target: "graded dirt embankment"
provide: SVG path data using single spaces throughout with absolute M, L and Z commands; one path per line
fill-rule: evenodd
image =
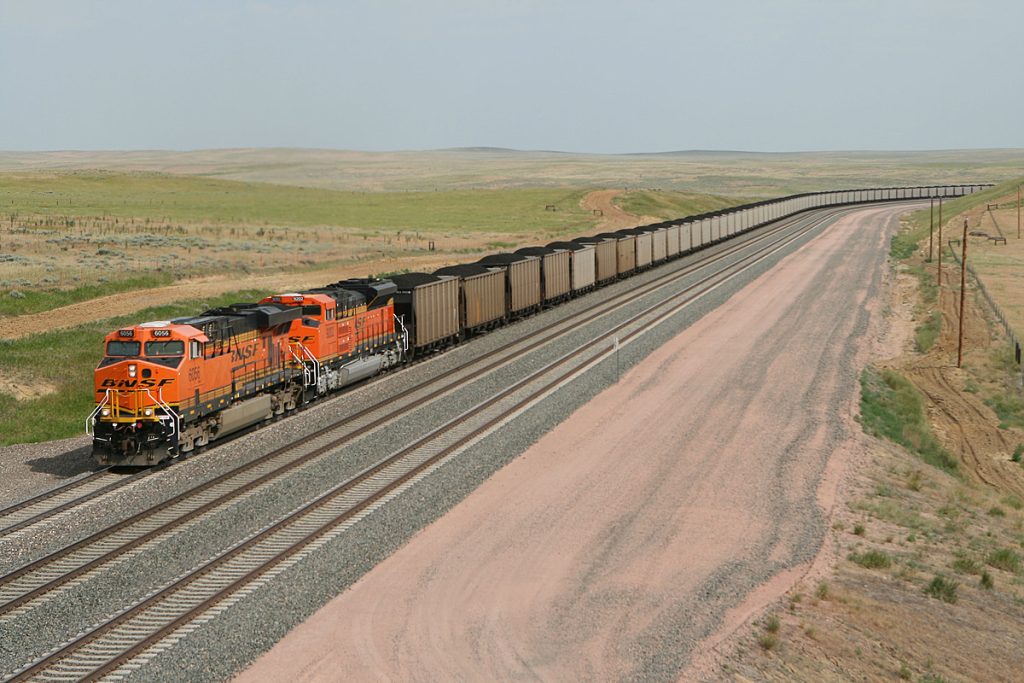
M 544 437 L 452 510 L 296 629 L 238 680 L 513 680 L 670 680 L 680 675 L 700 642 L 724 628 L 727 634 L 803 576 L 823 545 L 837 480 L 850 453 L 860 448 L 860 430 L 852 420 L 858 395 L 857 372 L 871 321 L 879 315 L 874 295 L 888 247 L 884 226 L 898 209 L 868 209 L 843 219 L 675 338 Z
M 885 332 L 875 343 L 874 364 L 907 379 L 920 394 L 931 430 L 957 465 L 955 474 L 947 473 L 891 442 L 866 437 L 867 451 L 859 454 L 843 483 L 825 548 L 839 559 L 824 571 L 795 584 L 785 597 L 768 608 L 769 616 L 751 623 L 718 651 L 717 666 L 705 670 L 711 680 L 817 681 L 886 680 L 941 681 L 1017 681 L 1024 666 L 1024 654 L 1019 647 L 1020 625 L 1024 619 L 1023 563 L 1020 551 L 1024 518 L 1024 467 L 1012 459 L 1024 432 L 1010 416 L 999 417 L 990 406 L 994 397 L 1019 398 L 1018 369 L 1007 357 L 1011 350 L 999 327 L 986 320 L 990 312 L 970 281 L 966 303 L 964 368 L 956 368 L 959 274 L 946 256 L 940 304 L 924 304 L 915 268 L 924 266 L 923 284 L 935 282 L 936 262 L 925 263 L 926 245 L 891 275 Z M 932 309 L 941 313 L 942 324 L 934 345 L 922 353 L 915 341 L 915 331 L 930 318 Z M 1004 246 L 989 246 L 990 253 L 1006 253 Z M 975 255 L 983 238 L 971 238 Z

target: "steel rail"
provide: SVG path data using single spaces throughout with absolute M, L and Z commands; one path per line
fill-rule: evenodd
M 106 467 L 80 478 L 20 501 L 0 510 L 0 537 L 30 525 L 45 517 L 55 514 L 74 505 L 79 501 L 97 497 L 108 491 L 118 487 L 118 480 L 125 478 L 110 471 L 111 467 Z M 88 489 L 85 493 L 76 497 L 66 498 L 67 494 L 72 494 L 83 488 Z M 108 484 L 102 483 L 113 477 L 114 481 Z
M 56 488 L 20 502 L 0 511 L 0 524 L 8 514 L 14 516 L 16 521 L 0 529 L 0 537 L 39 523 L 96 499 L 154 471 L 163 469 L 166 465 L 159 465 L 137 473 L 122 476 L 119 480 L 90 491 L 83 495 L 64 500 L 54 506 L 26 515 L 18 513 L 31 506 L 40 506 L 48 500 L 87 485 L 95 477 L 109 471 L 109 467 L 86 477 Z M 608 301 L 641 295 L 658 288 L 653 285 L 663 279 L 683 276 L 769 237 L 777 231 L 805 217 L 800 214 L 753 227 L 699 247 L 695 251 L 680 255 L 671 260 L 652 266 L 652 270 L 668 265 L 690 254 L 703 254 L 704 258 L 639 287 L 634 292 L 615 295 Z M 349 417 L 326 426 L 325 430 L 333 429 Z M 712 253 L 712 249 L 726 244 L 726 249 Z M 570 320 L 586 312 L 573 314 L 564 320 Z M 849 207 L 834 207 L 834 211 L 849 210 Z M 506 345 L 503 349 L 521 342 L 517 340 Z M 417 362 L 429 360 L 432 356 L 427 356 Z M 255 461 L 241 467 L 260 464 Z M 237 473 L 238 469 L 225 474 Z M 265 457 L 274 457 L 274 452 Z M 740 241 L 741 236 L 749 238 Z
M 481 404 L 465 412 L 349 480 L 341 483 L 282 519 L 69 644 L 16 674 L 15 680 L 24 680 L 52 668 L 54 675 L 100 677 L 111 672 L 342 524 L 505 420 L 613 353 L 604 343 L 614 335 L 622 334 L 621 342 L 629 343 L 635 338 L 679 312 L 689 304 L 806 235 L 830 219 L 829 215 L 796 230 L 767 249 L 748 256 L 702 279 L 672 297 L 648 307 L 513 384 Z M 435 451 L 427 446 L 532 384 L 543 381 L 543 385 L 455 440 Z M 343 494 L 359 491 L 359 487 L 391 469 L 398 469 L 403 462 L 410 466 L 353 503 L 348 503 Z M 577 358 L 583 358 L 581 364 L 570 368 L 553 379 L 547 379 L 555 370 Z M 586 359 L 585 352 L 597 349 L 597 355 Z M 111 657 L 109 652 L 121 647 L 123 652 Z M 76 664 L 72 655 L 81 652 L 81 659 Z M 136 641 L 124 649 L 125 640 Z M 108 660 L 97 668 L 97 659 Z M 200 594 L 187 594 L 190 587 Z M 418 453 L 419 460 L 409 460 Z
M 700 261 L 661 276 L 637 288 L 622 292 L 601 303 L 598 310 L 590 309 L 571 315 L 544 331 L 549 333 L 543 337 L 516 340 L 449 372 L 413 387 L 319 430 L 295 443 L 281 447 L 259 458 L 97 532 L 79 541 L 24 566 L 0 578 L 0 616 L 7 618 L 29 609 L 38 598 L 51 594 L 87 573 L 109 564 L 152 542 L 290 473 L 309 466 L 332 451 L 407 412 L 410 406 L 398 400 L 406 399 L 415 406 L 433 400 L 509 362 L 501 353 L 513 353 L 512 360 L 619 308 L 643 295 L 667 286 L 743 249 L 755 246 L 797 225 L 800 221 L 787 221 L 762 232 L 753 239 L 733 245 Z M 306 445 L 332 432 L 355 426 L 353 430 L 307 452 L 300 450 Z M 414 396 L 417 392 L 432 385 L 439 386 L 425 396 Z M 470 369 L 493 356 L 497 359 L 474 370 Z M 364 422 L 384 407 L 385 414 Z M 231 480 L 242 478 L 251 473 L 253 478 L 239 482 Z M 439 381 L 450 377 L 455 378 L 443 385 Z M 278 459 L 285 462 L 269 469 Z M 465 376 L 459 376 L 467 369 L 472 370 Z

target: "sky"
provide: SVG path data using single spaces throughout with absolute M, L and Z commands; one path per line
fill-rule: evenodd
M 291 0 L 252 2 L 237 0 L 0 0 L 0 151 L 297 147 L 388 151 L 483 146 L 602 153 L 650 152 L 697 149 L 766 151 L 954 149 L 1024 146 L 1024 3 L 1019 0 L 471 0 Z

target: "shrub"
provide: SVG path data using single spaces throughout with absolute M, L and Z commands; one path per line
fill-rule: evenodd
M 758 636 L 758 643 L 762 649 L 768 651 L 773 649 L 778 645 L 778 640 L 776 636 L 769 633 Z
M 1004 548 L 991 552 L 987 559 L 989 565 L 999 569 L 1013 573 L 1017 573 L 1020 569 L 1021 558 L 1016 552 L 1007 548 Z
M 815 594 L 818 599 L 824 600 L 829 598 L 829 587 L 827 583 L 823 581 L 818 584 L 816 589 Z
M 865 535 L 865 528 L 863 524 L 858 523 L 854 527 L 853 533 L 856 535 L 861 536 Z
M 780 621 L 776 615 L 772 615 L 766 620 L 765 627 L 766 631 L 773 634 L 778 632 L 780 625 Z
M 926 462 L 951 474 L 956 474 L 958 469 L 957 461 L 938 441 L 932 433 L 924 411 L 924 403 L 919 393 L 907 379 L 892 370 L 866 368 L 861 374 L 861 422 L 865 430 L 873 435 L 886 438 L 905 447 Z
M 993 506 L 993 507 L 989 509 L 987 514 L 990 516 L 999 517 L 1005 517 L 1005 511 L 1001 508 L 997 506 Z
M 994 587 L 994 581 L 992 576 L 987 570 L 983 570 L 980 577 L 979 584 L 982 589 L 987 590 L 992 590 Z
M 915 346 L 917 351 L 921 353 L 925 353 L 931 349 L 938 338 L 941 331 L 941 314 L 937 311 L 933 311 L 924 322 L 919 325 L 915 331 Z
M 966 574 L 977 574 L 981 569 L 980 564 L 974 559 L 966 557 L 959 557 L 952 563 L 952 567 L 957 573 Z
M 1021 396 L 1007 393 L 1003 393 L 985 400 L 985 403 L 991 407 L 997 414 L 1001 421 L 1001 425 L 1007 425 L 1002 428 L 1015 427 L 1024 427 L 1024 400 Z
M 890 556 L 883 552 L 875 550 L 870 550 L 863 553 L 852 553 L 849 557 L 850 560 L 863 567 L 871 569 L 882 568 L 888 568 L 892 565 L 892 560 Z
M 957 602 L 957 590 L 960 583 L 947 579 L 940 575 L 936 575 L 928 585 L 923 589 L 925 594 L 951 604 Z
M 1024 444 L 1018 444 L 1015 448 L 1012 454 L 1011 459 L 1012 461 L 1017 463 L 1021 462 L 1022 456 L 1024 453 Z

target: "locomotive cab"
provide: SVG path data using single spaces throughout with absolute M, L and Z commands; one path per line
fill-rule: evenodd
M 188 326 L 175 325 L 168 321 L 155 321 L 114 331 L 105 338 L 104 356 L 96 368 L 94 383 L 96 406 L 87 421 L 87 429 L 92 431 L 95 455 L 101 464 L 114 462 L 140 465 L 157 463 L 167 456 L 157 448 L 162 444 L 176 445 L 181 426 L 179 407 L 183 381 L 195 361 L 201 357 L 202 333 Z

